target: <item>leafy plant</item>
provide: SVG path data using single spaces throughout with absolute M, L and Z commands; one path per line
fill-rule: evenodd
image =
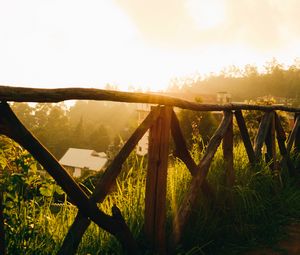
M 296 182 L 287 175 L 283 179 L 283 186 L 280 190 L 276 189 L 276 184 L 268 165 L 261 163 L 257 165 L 255 169 L 249 166 L 245 150 L 242 144 L 238 143 L 234 149 L 234 165 L 236 180 L 232 189 L 227 188 L 224 181 L 224 173 L 223 154 L 221 148 L 217 151 L 208 175 L 208 180 L 216 192 L 216 203 L 207 203 L 206 199 L 200 193 L 197 210 L 193 212 L 189 223 L 186 227 L 182 244 L 177 249 L 177 254 L 239 254 L 251 247 L 275 243 L 281 236 L 282 228 L 291 218 L 300 218 L 300 192 Z M 76 208 L 68 202 L 62 191 L 55 183 L 53 179 L 47 176 L 42 176 L 37 163 L 27 152 L 10 140 L 1 137 L 0 163 L 2 176 L 1 181 L 1 187 L 4 192 L 3 200 L 4 204 L 5 230 L 9 254 L 56 254 L 77 212 Z M 143 232 L 146 171 L 147 165 L 147 158 L 141 158 L 132 153 L 124 165 L 114 187 L 111 192 L 99 206 L 105 212 L 110 214 L 112 206 L 116 203 L 144 254 L 153 254 L 148 248 Z M 192 177 L 184 164 L 178 159 L 170 158 L 167 182 L 167 237 L 172 231 L 172 222 L 175 214 L 188 189 Z M 122 249 L 114 237 L 92 223 L 84 235 L 79 247 L 78 254 L 122 254 Z M 193 146 L 191 153 L 198 163 L 203 151 L 203 146 Z M 83 182 L 92 192 L 95 184 L 93 178 Z M 200 142 L 199 137 L 194 136 L 194 141 Z M 64 198 L 57 200 L 58 194 Z M 231 203 L 227 198 L 232 197 Z

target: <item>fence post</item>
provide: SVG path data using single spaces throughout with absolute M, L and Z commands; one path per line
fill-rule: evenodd
M 169 144 L 170 132 L 170 127 L 172 111 L 172 107 L 161 107 L 160 116 L 150 129 L 149 138 L 148 168 L 147 172 L 145 202 L 145 224 L 144 228 L 146 236 L 152 248 L 160 254 L 166 254 L 166 248 L 165 224 L 166 220 L 166 188 Z
M 289 154 L 293 146 L 294 143 L 295 145 L 295 149 L 297 149 L 297 148 L 296 144 L 298 143 L 298 152 L 299 150 L 300 139 L 299 136 L 300 136 L 298 131 L 300 128 L 300 117 L 299 113 L 296 113 L 294 119 L 294 125 L 292 130 L 288 138 L 287 145 L 287 150 Z M 298 135 L 298 141 L 296 142 L 297 138 Z
M 236 120 L 238 125 L 243 142 L 245 147 L 250 164 L 253 166 L 257 163 L 256 160 L 255 154 L 253 148 L 248 131 L 246 125 L 243 115 L 241 110 L 236 110 L 235 113 Z
M 269 128 L 268 127 L 268 132 L 266 136 L 265 142 L 267 149 L 267 151 L 265 155 L 267 164 L 268 163 L 271 162 L 271 163 L 270 167 L 272 171 L 274 171 L 278 170 L 276 166 L 276 152 L 275 133 L 275 116 L 273 111 L 272 116 Z
M 266 112 L 263 116 L 260 123 L 257 135 L 255 139 L 254 151 L 255 153 L 256 158 L 259 159 L 261 158 L 261 152 L 263 144 L 266 140 L 267 135 L 272 117 L 272 116 L 271 112 Z
M 266 146 L 267 150 L 265 156 L 266 163 L 270 163 L 270 168 L 273 174 L 273 175 L 280 186 L 282 186 L 282 182 L 279 165 L 278 165 L 276 153 L 276 139 L 275 134 L 276 129 L 275 124 L 276 126 L 275 119 L 275 112 L 271 112 L 271 118 L 270 123 L 265 141 Z
M 231 114 L 230 117 L 231 119 L 229 125 L 226 132 L 224 136 L 222 145 L 224 158 L 225 164 L 225 168 L 226 184 L 228 187 L 232 187 L 234 185 L 235 177 L 233 165 L 233 117 Z
M 285 142 L 286 140 L 286 135 L 281 123 L 279 116 L 275 113 L 275 123 L 276 135 L 278 143 L 279 151 L 280 149 L 280 154 L 282 155 L 282 159 L 281 162 L 283 165 L 284 166 L 288 168 L 289 173 L 291 176 L 295 176 L 296 172 L 295 171 L 294 165 L 290 158 L 289 154 L 287 150 Z

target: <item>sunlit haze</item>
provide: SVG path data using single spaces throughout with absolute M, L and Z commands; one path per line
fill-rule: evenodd
M 133 89 L 157 91 L 167 88 L 172 78 L 189 76 L 197 73 L 202 75 L 221 71 L 225 66 L 236 65 L 240 68 L 249 63 L 261 67 L 274 56 L 281 64 L 290 65 L 300 54 L 300 22 L 298 11 L 300 7 L 300 1 L 293 0 L 163 0 L 142 1 L 138 0 L 90 0 L 86 1 L 80 0 L 0 0 L 0 85 L 7 85 L 41 87 L 87 87 L 104 88 L 107 83 L 124 90 Z

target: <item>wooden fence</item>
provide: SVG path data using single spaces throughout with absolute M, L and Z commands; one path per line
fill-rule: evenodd
M 56 181 L 79 209 L 78 213 L 70 229 L 58 254 L 75 254 L 82 237 L 92 220 L 101 228 L 115 236 L 129 254 L 139 254 L 139 248 L 119 209 L 114 205 L 112 209 L 112 215 L 107 215 L 98 208 L 97 203 L 101 203 L 109 192 L 121 170 L 123 164 L 145 133 L 149 130 L 148 166 L 146 180 L 145 217 L 144 230 L 150 245 L 160 254 L 165 254 L 173 247 L 180 243 L 184 228 L 191 214 L 200 190 L 209 200 L 214 200 L 215 193 L 213 188 L 206 179 L 214 155 L 222 141 L 225 165 L 226 182 L 229 187 L 234 184 L 235 176 L 233 165 L 233 116 L 236 119 L 250 164 L 255 165 L 262 157 L 262 146 L 266 145 L 266 160 L 271 162 L 271 168 L 280 178 L 280 170 L 277 162 L 281 160 L 288 169 L 291 175 L 297 175 L 296 170 L 289 156 L 290 151 L 294 147 L 296 151 L 300 152 L 300 108 L 293 108 L 282 106 L 263 106 L 243 104 L 212 105 L 195 103 L 176 98 L 152 94 L 122 92 L 92 89 L 73 88 L 61 89 L 40 89 L 0 86 L 0 133 L 14 140 L 30 152 L 33 156 Z M 108 167 L 96 186 L 92 195 L 86 194 L 76 182 L 51 154 L 22 124 L 15 115 L 7 103 L 8 101 L 23 102 L 58 102 L 72 99 L 102 100 L 123 102 L 155 104 L 151 109 L 150 113 L 130 137 Z M 189 152 L 173 107 L 198 111 L 223 111 L 223 118 L 215 133 L 211 138 L 199 164 L 195 163 Z M 184 162 L 193 177 L 189 189 L 174 218 L 172 234 L 168 241 L 165 234 L 166 214 L 166 185 L 170 136 L 172 136 L 175 144 L 175 151 L 174 155 Z M 252 145 L 243 115 L 242 110 L 258 110 L 264 112 L 255 140 L 254 145 Z M 288 140 L 277 113 L 279 110 L 295 113 L 295 123 Z M 2 210 L 0 210 L 0 253 L 5 254 Z M 276 139 L 281 156 L 279 160 L 276 157 Z

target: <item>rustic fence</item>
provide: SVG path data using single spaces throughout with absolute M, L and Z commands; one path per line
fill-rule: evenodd
M 200 190 L 209 200 L 214 200 L 215 193 L 213 188 L 206 179 L 214 155 L 223 140 L 222 146 L 225 164 L 226 183 L 230 188 L 234 183 L 235 177 L 233 165 L 233 116 L 236 119 L 250 164 L 255 165 L 262 157 L 262 146 L 266 145 L 266 159 L 270 164 L 275 176 L 280 176 L 279 159 L 285 165 L 291 175 L 297 175 L 296 170 L 289 155 L 294 145 L 296 151 L 300 152 L 300 108 L 294 108 L 282 106 L 268 106 L 241 104 L 216 105 L 195 103 L 176 98 L 152 94 L 122 92 L 92 89 L 73 88 L 61 89 L 40 89 L 0 86 L 0 133 L 16 141 L 31 153 L 64 190 L 70 199 L 80 209 L 68 233 L 58 254 L 75 254 L 82 237 L 91 221 L 95 222 L 98 226 L 116 237 L 129 254 L 137 254 L 139 249 L 120 211 L 115 205 L 112 209 L 112 215 L 107 215 L 98 208 L 97 203 L 101 203 L 109 192 L 121 170 L 122 165 L 145 133 L 149 130 L 148 166 L 146 181 L 145 215 L 144 230 L 150 244 L 159 254 L 165 254 L 168 247 L 173 247 L 180 243 L 184 228 L 191 214 Z M 97 184 L 94 191 L 90 196 L 84 192 L 78 184 L 39 141 L 25 128 L 15 115 L 7 103 L 8 101 L 21 102 L 58 102 L 71 99 L 102 100 L 124 102 L 155 104 L 150 113 L 130 137 L 107 168 L 104 174 Z M 200 111 L 223 111 L 223 120 L 210 140 L 198 166 L 193 160 L 188 150 L 176 115 L 172 107 Z M 170 136 L 172 136 L 175 144 L 175 156 L 182 160 L 186 165 L 193 177 L 188 191 L 174 218 L 172 234 L 168 241 L 165 234 L 166 212 L 166 185 Z M 254 145 L 252 145 L 243 115 L 242 110 L 258 110 L 264 112 L 255 140 Z M 288 140 L 277 113 L 278 110 L 295 113 L 295 123 Z M 0 208 L 0 253 L 5 254 L 4 236 L 2 210 Z M 276 159 L 276 140 L 282 158 Z

